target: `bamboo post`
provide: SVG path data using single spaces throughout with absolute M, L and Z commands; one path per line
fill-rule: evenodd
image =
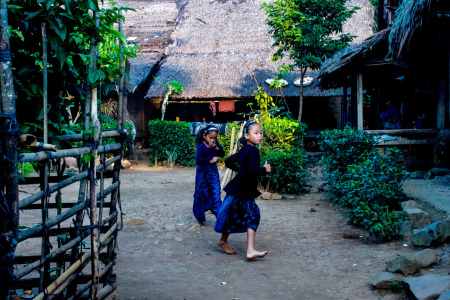
M 123 119 L 123 107 L 124 107 L 123 103 L 124 95 L 123 91 L 124 87 L 124 77 L 122 76 L 119 81 L 119 93 L 118 114 L 118 119 L 117 121 L 118 129 L 122 129 L 124 128 Z M 123 45 L 121 40 L 119 39 L 120 56 L 119 65 L 120 71 L 123 75 L 124 70 L 123 49 Z M 123 19 L 119 17 L 119 21 L 118 28 L 119 32 L 123 32 Z M 120 7 L 119 9 L 119 13 L 122 17 L 122 7 Z
M 229 155 L 231 156 L 233 152 L 234 139 L 235 131 L 235 127 L 232 127 L 231 135 L 230 144 Z
M 90 205 L 90 225 L 92 226 L 91 241 L 91 253 L 92 257 L 91 264 L 92 284 L 91 289 L 91 300 L 98 300 L 99 267 L 99 252 L 97 220 L 96 197 L 96 180 L 95 165 L 97 154 L 97 150 L 94 146 L 92 149 L 92 155 L 90 162 L 89 169 L 90 177 L 89 175 Z M 100 129 L 97 111 L 97 87 L 92 89 L 91 108 L 91 120 L 94 127 L 94 143 L 98 142 Z M 95 57 L 91 58 L 95 69 L 97 68 L 97 53 L 98 45 L 96 39 L 91 42 L 91 48 L 95 50 Z M 96 21 L 96 28 L 99 29 L 99 17 L 97 12 L 93 11 L 93 17 Z
M 110 222 L 110 226 L 117 224 L 117 214 L 118 216 L 117 207 L 118 202 L 120 185 L 117 189 L 112 192 L 111 197 L 110 216 L 114 214 L 116 215 L 116 217 L 112 218 Z M 121 167 L 121 161 L 119 160 L 114 164 L 114 168 L 113 183 L 120 183 L 119 178 L 120 171 Z M 111 263 L 114 259 L 114 250 L 115 246 L 113 242 L 107 246 L 107 255 L 106 264 Z M 115 283 L 112 279 L 112 269 L 106 273 L 106 283 L 111 285 Z
M 48 103 L 47 62 L 47 48 L 46 25 L 45 23 L 41 23 L 43 61 L 43 116 L 44 114 L 43 123 L 43 140 L 46 145 L 48 142 L 48 122 L 47 109 Z M 41 207 L 42 223 L 45 229 L 47 223 L 49 198 L 48 193 L 49 164 L 46 160 L 40 170 L 41 185 L 40 185 L 42 193 L 41 202 Z M 45 261 L 45 257 L 51 252 L 49 248 L 50 242 L 47 230 L 43 230 L 41 246 L 41 265 L 44 271 L 40 270 L 40 282 L 39 291 L 41 292 L 48 283 L 50 276 L 49 272 L 50 268 L 50 263 Z
M 16 106 L 12 72 L 12 68 L 8 27 L 7 0 L 0 0 L 0 63 L 1 109 L 0 128 L 6 133 L 1 135 L 2 143 L 2 151 L 9 163 L 0 164 L 2 174 L 6 174 L 5 178 L 1 178 L 0 187 L 3 190 L 5 186 L 5 203 L 9 210 L 7 218 L 0 219 L 0 240 L 9 242 L 0 244 L 0 267 L 5 270 L 4 275 L 0 277 L 0 299 L 8 299 L 11 285 L 13 279 L 11 275 L 13 271 L 14 255 L 16 249 L 17 241 L 19 218 L 18 173 L 18 154 L 17 150 L 18 140 L 18 131 L 15 113 L 16 113 Z

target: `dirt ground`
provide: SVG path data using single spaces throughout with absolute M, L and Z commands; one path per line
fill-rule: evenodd
M 121 193 L 124 227 L 119 233 L 116 265 L 113 270 L 117 275 L 118 284 L 117 299 L 240 299 L 244 300 L 263 299 L 412 299 L 405 294 L 374 290 L 369 282 L 373 274 L 386 269 L 386 262 L 399 254 L 419 252 L 405 241 L 376 244 L 365 242 L 364 238 L 344 239 L 343 233 L 354 232 L 361 236 L 367 235 L 363 231 L 348 225 L 343 210 L 332 204 L 327 194 L 321 193 L 288 196 L 282 200 L 256 200 L 261 212 L 261 222 L 256 235 L 256 250 L 268 250 L 269 254 L 261 259 L 252 261 L 246 260 L 246 234 L 232 234 L 229 241 L 239 252 L 235 255 L 226 255 L 216 244 L 220 235 L 213 230 L 215 217 L 208 213 L 205 225 L 199 226 L 192 213 L 195 169 L 177 167 L 173 169 L 135 165 L 134 170 L 126 169 L 121 172 Z M 445 270 L 450 270 L 450 244 L 436 248 L 442 259 L 439 265 L 422 271 L 422 273 L 441 273 Z M 33 225 L 39 223 L 39 216 L 33 216 L 31 211 L 22 211 L 20 225 Z M 32 239 L 19 244 L 16 255 L 25 254 L 27 250 L 40 251 L 39 244 L 33 246 Z M 77 185 L 63 189 L 63 201 L 75 201 L 78 190 Z M 24 192 L 35 192 L 36 187 L 21 187 Z M 21 193 L 22 198 L 30 194 Z
M 261 212 L 261 222 L 256 235 L 256 249 L 269 251 L 268 256 L 251 262 L 245 258 L 246 234 L 235 234 L 230 236 L 230 243 L 238 249 L 238 255 L 226 255 L 216 244 L 220 235 L 213 230 L 215 217 L 209 213 L 203 227 L 198 224 L 192 214 L 192 197 L 194 189 L 195 168 L 156 169 L 136 166 L 134 170 L 124 170 L 121 177 L 122 186 L 121 191 L 125 225 L 118 238 L 119 246 L 115 271 L 118 275 L 118 299 L 315 299 L 407 299 L 406 293 L 398 294 L 387 292 L 381 293 L 371 287 L 370 280 L 374 272 L 386 270 L 386 262 L 399 254 L 418 252 L 403 241 L 380 244 L 366 243 L 363 238 L 343 239 L 343 233 L 350 231 L 365 235 L 363 231 L 348 225 L 344 216 L 345 212 L 331 202 L 326 194 L 322 193 L 292 196 L 282 200 L 256 200 Z M 448 253 L 448 246 L 435 249 L 442 254 Z M 431 268 L 422 272 L 434 272 L 437 268 Z

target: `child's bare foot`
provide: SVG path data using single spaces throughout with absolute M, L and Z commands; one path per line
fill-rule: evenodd
M 216 244 L 221 248 L 228 254 L 235 254 L 237 253 L 236 248 L 233 247 L 226 242 L 222 242 L 220 241 Z
M 252 259 L 261 258 L 265 256 L 267 253 L 268 255 L 268 251 L 259 252 L 259 251 L 254 250 L 252 251 L 247 251 L 247 259 Z

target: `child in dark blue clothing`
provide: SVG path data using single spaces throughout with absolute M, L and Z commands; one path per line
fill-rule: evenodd
M 228 244 L 228 238 L 230 233 L 247 233 L 247 251 L 246 255 L 248 259 L 260 258 L 265 256 L 269 252 L 265 251 L 255 251 L 254 244 L 256 232 L 260 219 L 260 211 L 254 200 L 261 193 L 257 190 L 258 180 L 258 176 L 262 176 L 272 171 L 270 165 L 266 162 L 262 168 L 260 165 L 260 157 L 258 148 L 255 146 L 260 144 L 263 136 L 261 126 L 255 122 L 249 122 L 244 127 L 244 136 L 239 140 L 242 146 L 238 153 L 232 155 L 225 160 L 226 167 L 238 172 L 234 179 L 230 181 L 224 189 L 227 194 L 217 217 L 215 228 L 216 232 L 223 233 L 217 244 L 228 254 L 236 254 L 236 249 Z
M 207 126 L 198 131 L 196 138 L 197 149 L 196 156 L 196 163 L 197 167 L 196 171 L 195 188 L 193 207 L 193 213 L 197 220 L 202 224 L 205 220 L 205 212 L 209 210 L 215 215 L 217 215 L 222 203 L 220 196 L 221 191 L 219 174 L 217 164 L 218 157 L 223 157 L 225 154 L 223 148 L 217 140 L 218 133 L 218 129 L 212 125 L 207 125 Z

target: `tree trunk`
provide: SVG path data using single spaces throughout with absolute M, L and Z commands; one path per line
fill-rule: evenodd
M 306 68 L 304 69 L 301 65 L 300 69 L 301 73 L 300 82 L 300 89 L 299 106 L 298 121 L 300 122 L 302 121 L 303 105 L 304 96 L 303 95 L 303 89 L 304 91 L 303 82 L 304 76 L 306 72 Z
M 14 258 L 17 242 L 19 217 L 18 176 L 18 154 L 17 150 L 18 142 L 18 131 L 15 113 L 16 109 L 15 97 L 13 82 L 11 58 L 10 52 L 8 28 L 7 5 L 6 0 L 0 0 L 0 50 L 3 54 L 0 58 L 1 109 L 2 115 L 0 119 L 0 129 L 5 130 L 1 137 L 1 151 L 5 158 L 0 159 L 0 188 L 3 190 L 6 186 L 6 191 L 4 195 L 0 195 L 3 206 L 8 209 L 0 218 L 0 299 L 9 299 L 9 292 L 13 278 L 13 270 Z M 6 174 L 4 178 L 2 174 Z

